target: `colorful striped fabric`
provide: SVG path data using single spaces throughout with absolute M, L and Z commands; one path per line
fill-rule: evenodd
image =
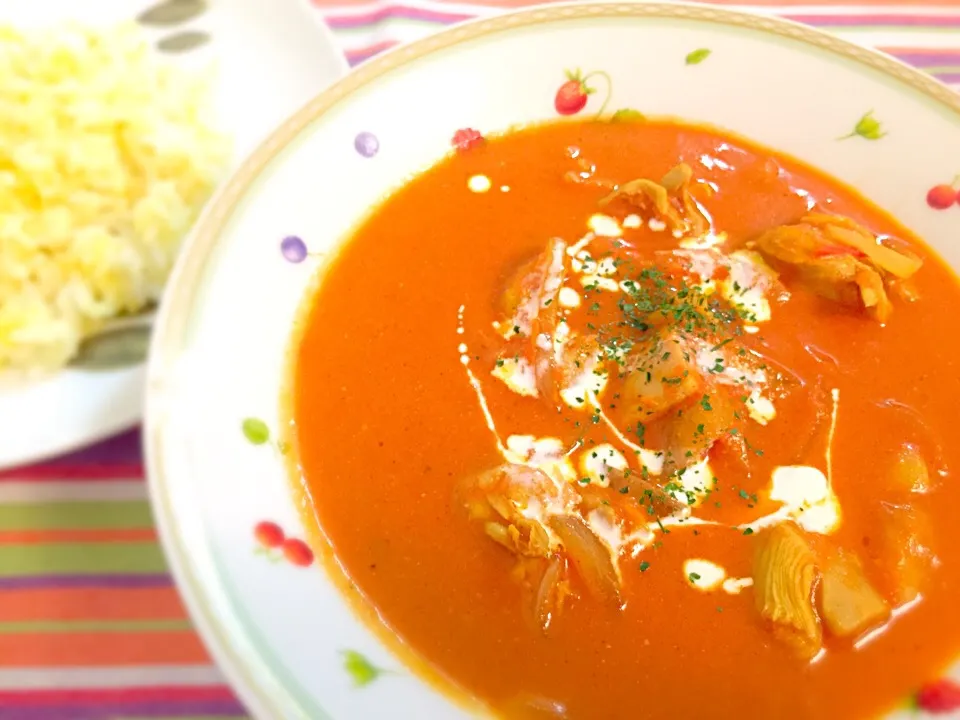
M 960 39 L 953 37 L 960 28 L 960 11 L 954 8 L 929 6 L 898 8 L 878 6 L 836 7 L 793 4 L 789 6 L 752 8 L 760 11 L 828 30 L 846 39 L 877 48 L 930 73 L 945 83 L 960 85 Z M 314 0 L 338 38 L 350 64 L 354 66 L 400 42 L 417 39 L 447 25 L 498 12 L 504 7 L 517 4 L 509 0 L 481 5 L 464 5 L 438 2 L 372 3 L 329 9 L 319 0 Z M 736 6 L 732 3 L 718 2 L 715 4 Z
M 138 432 L 131 432 L 96 447 L 46 463 L 0 474 L 0 720 L 137 720 L 143 718 L 245 718 L 244 709 L 227 687 L 193 631 L 169 577 L 152 524 L 144 486 Z M 825 28 L 855 42 L 875 46 L 946 81 L 960 86 L 960 10 L 954 8 L 955 0 L 930 0 L 921 6 L 899 7 L 879 0 L 840 7 L 812 0 L 803 5 L 754 0 L 758 10 Z M 524 0 L 488 0 L 469 5 L 430 1 L 329 3 L 314 0 L 353 66 L 397 43 L 417 39 L 449 24 L 524 4 Z
M 44 464 L 0 474 L 0 720 L 109 720 L 145 718 L 242 718 L 246 713 L 217 672 L 192 628 L 170 578 L 154 530 L 143 477 L 138 432 L 132 432 L 91 449 Z

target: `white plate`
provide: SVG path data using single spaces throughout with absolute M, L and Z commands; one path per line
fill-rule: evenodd
M 274 523 L 296 542 L 315 535 L 305 503 L 296 499 L 277 438 L 285 424 L 279 401 L 293 320 L 311 279 L 377 199 L 450 151 L 452 135 L 463 127 L 487 133 L 557 116 L 553 99 L 571 69 L 608 77 L 579 115 L 630 108 L 654 115 L 675 115 L 724 127 L 805 160 L 856 187 L 928 240 L 954 268 L 960 268 L 960 209 L 932 209 L 925 200 L 929 189 L 956 177 L 960 155 L 960 97 L 928 77 L 886 57 L 797 25 L 703 6 L 595 3 L 549 6 L 464 25 L 397 50 L 362 66 L 284 124 L 231 181 L 182 255 L 162 309 L 152 349 L 145 436 L 151 492 L 163 542 L 193 618 L 245 703 L 263 718 L 449 718 L 462 716 L 464 709 L 418 675 L 351 606 L 332 577 L 310 563 L 306 569 L 256 550 L 254 529 L 262 520 Z M 280 243 L 289 234 L 301 237 L 311 254 L 284 258 Z
M 170 56 L 175 62 L 202 64 L 215 63 L 218 70 L 214 93 L 221 127 L 234 138 L 234 167 L 255 148 L 277 124 L 346 72 L 346 62 L 316 11 L 310 8 L 307 0 L 208 0 L 204 11 L 182 23 L 163 27 L 149 26 L 148 34 L 154 43 L 184 31 L 201 31 L 211 36 L 208 43 L 191 51 Z M 135 425 L 141 418 L 145 370 L 143 364 L 123 369 L 93 372 L 67 370 L 44 380 L 12 388 L 5 385 L 0 391 L 0 470 L 64 452 L 104 438 Z M 150 0 L 20 0 L 0 3 L 0 23 L 31 28 L 68 20 L 97 25 L 132 20 L 157 3 Z

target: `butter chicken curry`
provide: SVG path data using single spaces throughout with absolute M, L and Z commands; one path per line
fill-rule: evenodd
M 960 643 L 960 530 L 953 518 L 960 496 L 949 473 L 960 461 L 956 437 L 960 368 L 954 318 L 960 299 L 957 280 L 922 242 L 856 193 L 789 157 L 705 128 L 664 121 L 595 122 L 540 125 L 471 144 L 393 193 L 354 233 L 310 299 L 294 356 L 293 419 L 303 477 L 320 527 L 341 567 L 392 633 L 457 686 L 508 718 L 860 718 L 887 712 L 948 664 Z

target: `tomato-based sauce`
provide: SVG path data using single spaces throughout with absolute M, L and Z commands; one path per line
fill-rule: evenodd
M 596 122 L 543 125 L 488 139 L 446 159 L 394 193 L 355 231 L 312 296 L 294 358 L 293 409 L 297 453 L 319 526 L 339 564 L 392 633 L 446 678 L 505 717 L 634 718 L 860 718 L 888 711 L 945 668 L 960 647 L 960 531 L 951 519 L 960 495 L 951 473 L 960 467 L 960 445 L 954 441 L 960 376 L 954 309 L 960 301 L 957 279 L 917 238 L 857 194 L 797 161 L 709 129 L 669 122 Z

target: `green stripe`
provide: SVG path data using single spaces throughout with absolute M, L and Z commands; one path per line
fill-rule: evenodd
M 39 530 L 92 529 L 133 529 L 153 527 L 152 517 L 147 500 L 113 502 L 107 501 L 96 501 L 86 502 L 78 501 L 35 504 L 0 504 L 0 530 Z
M 54 574 L 161 573 L 166 572 L 166 564 L 159 546 L 153 542 L 139 542 L 117 543 L 63 543 L 12 545 L 0 545 L 0 577 Z
M 91 620 L 65 621 L 20 621 L 0 622 L 0 634 L 55 633 L 119 633 L 191 631 L 192 627 L 189 621 L 184 619 L 160 619 L 156 620 L 135 620 L 113 621 Z

